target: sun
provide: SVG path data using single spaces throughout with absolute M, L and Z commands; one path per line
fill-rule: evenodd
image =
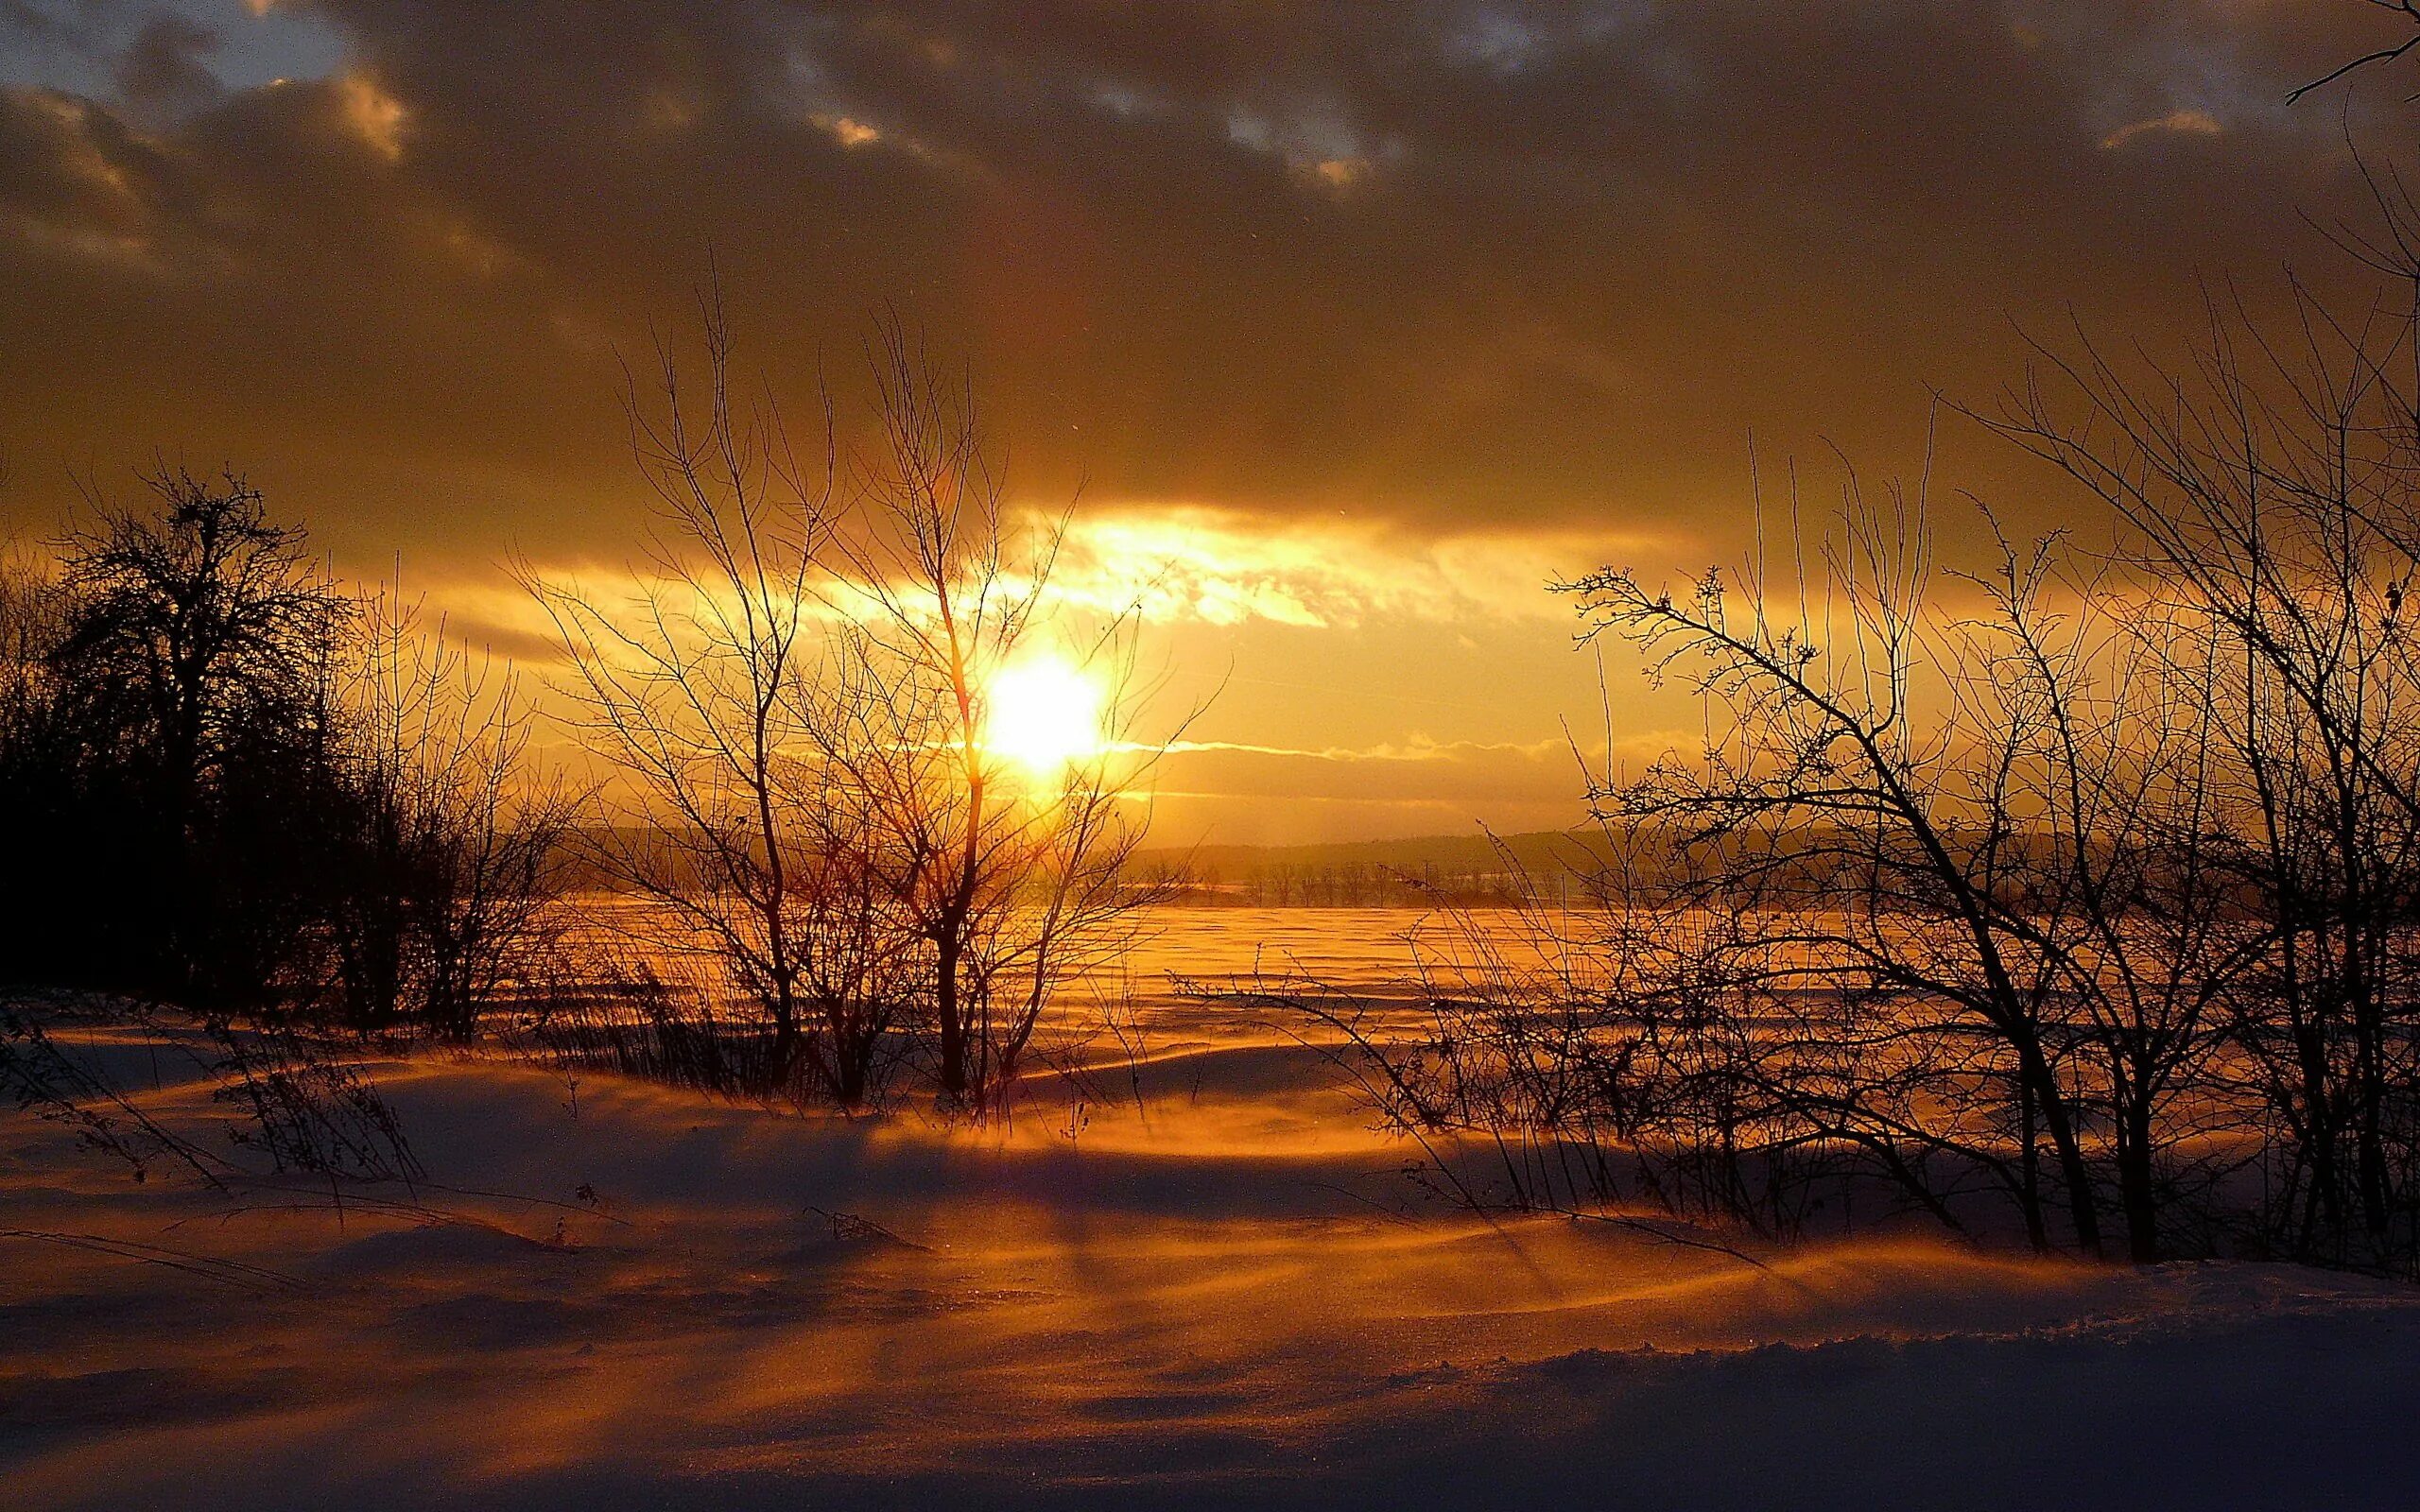
M 1098 679 L 1058 656 L 1043 655 L 1021 659 L 1000 669 L 988 680 L 984 743 L 988 749 L 1015 763 L 1038 779 L 1056 780 L 1072 765 L 1098 754 L 1104 747 L 1105 690 Z

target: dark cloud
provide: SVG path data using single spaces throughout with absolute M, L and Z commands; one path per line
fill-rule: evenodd
M 178 13 L 164 11 L 147 19 L 134 39 L 115 60 L 112 78 L 132 117 L 157 127 L 170 126 L 217 101 L 225 88 L 208 64 L 224 42 L 217 32 Z
M 1369 510 L 1453 530 L 1601 515 L 1722 530 L 1711 503 L 1735 498 L 1749 430 L 1788 450 L 1829 437 L 1878 468 L 1912 464 L 1929 387 L 1985 395 L 2015 370 L 2012 322 L 2121 327 L 2160 342 L 2190 321 L 2196 276 L 2240 272 L 2256 291 L 2283 258 L 2318 256 L 2296 214 L 2339 215 L 2353 203 L 2339 94 L 2286 108 L 2286 93 L 2373 39 L 2367 7 L 2274 3 L 1652 4 L 968 3 L 499 6 L 456 0 L 325 0 L 308 9 L 346 48 L 325 76 L 220 93 L 245 66 L 246 33 L 155 15 L 114 54 L 106 98 L 26 83 L 0 99 L 0 435 L 26 480 L 71 465 L 120 471 L 164 447 L 199 465 L 246 465 L 354 550 L 604 549 L 633 504 L 615 423 L 617 352 L 644 352 L 650 322 L 679 324 L 711 250 L 771 385 L 803 395 L 820 366 L 846 370 L 869 309 L 888 301 L 975 363 L 1030 487 L 1289 513 Z M 2401 129 L 2394 79 L 2353 95 L 2354 130 Z
M 1085 482 L 1114 526 L 1064 563 L 1114 587 L 1136 575 L 1119 541 L 1183 558 L 1167 645 L 1173 698 L 1217 700 L 1168 765 L 1166 813 L 1233 838 L 1438 831 L 1475 812 L 1516 829 L 1576 814 L 1564 715 L 1618 743 L 1696 726 L 1685 695 L 1623 682 L 1599 709 L 1538 584 L 1606 549 L 1689 569 L 1742 537 L 1748 435 L 1769 461 L 1835 443 L 1873 472 L 1914 469 L 1926 446 L 1929 393 L 1983 401 L 2022 371 L 2020 329 L 2086 328 L 2162 352 L 2196 324 L 2206 279 L 2273 309 L 2283 263 L 2323 291 L 2357 277 L 2310 225 L 2360 214 L 2347 134 L 2390 154 L 2411 135 L 2408 72 L 2285 104 L 2290 89 L 2393 34 L 2391 14 L 2352 0 L 1893 0 L 1818 6 L 1743 1 L 875 0 L 851 4 L 338 0 L 0 0 L 0 515 L 38 519 L 70 496 L 71 471 L 119 492 L 152 456 L 245 470 L 357 568 L 440 582 L 456 636 L 543 662 L 527 603 L 492 567 L 507 548 L 603 574 L 629 558 L 641 500 L 624 447 L 621 362 L 689 325 L 697 281 L 717 265 L 752 369 L 792 404 L 852 373 L 870 312 L 889 304 L 973 364 L 1022 487 L 1055 501 Z M 2025 525 L 2059 516 L 2038 472 L 1950 423 L 1941 469 Z

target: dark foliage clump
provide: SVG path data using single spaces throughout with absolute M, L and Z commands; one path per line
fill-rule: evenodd
M 98 508 L 57 541 L 51 561 L 24 557 L 0 575 L 0 812 L 11 838 L 9 864 L 0 869 L 0 981 L 110 989 L 213 1014 L 293 1015 L 365 1031 L 419 1028 L 466 1038 L 542 933 L 549 892 L 548 852 L 569 820 L 561 788 L 522 780 L 527 721 L 510 687 L 417 627 L 408 608 L 347 591 L 314 563 L 302 527 L 272 519 L 260 493 L 234 477 L 211 482 L 175 472 L 153 478 L 150 508 Z

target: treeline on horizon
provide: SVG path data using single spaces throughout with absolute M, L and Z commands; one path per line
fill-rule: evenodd
M 1131 871 L 1167 903 L 1201 907 L 1310 907 L 1532 911 L 1543 904 L 1588 910 L 1607 902 L 1607 884 L 1618 868 L 1626 885 L 1653 879 L 1668 886 L 1685 884 L 1699 868 L 1688 853 L 1686 830 L 1669 826 L 1651 850 L 1636 830 L 1616 839 L 1599 825 L 1567 830 L 1264 846 L 1212 846 L 1136 852 Z M 1811 825 L 1739 838 L 1738 845 L 1759 847 L 1762 866 L 1772 875 L 1790 874 L 1795 886 L 1814 892 L 1849 883 L 1854 867 L 1830 826 Z M 2023 825 L 1997 840 L 2004 850 L 2052 853 L 2061 842 L 2046 826 Z M 2259 907 L 2258 896 L 2247 888 L 2236 896 L 2234 906 L 2245 912 Z M 1955 835 L 1960 821 L 1945 815 L 1944 828 Z
M 1136 891 L 1143 907 L 1263 908 L 1530 909 L 1545 895 L 1567 905 L 1595 906 L 1603 878 L 1621 849 L 1595 826 L 1568 830 L 1264 845 L 1205 845 L 1167 848 L 1138 847 L 1120 868 L 1121 881 Z M 553 892 L 631 894 L 627 878 L 596 858 L 612 849 L 661 843 L 662 826 L 603 827 L 574 823 L 556 840 L 545 873 Z M 1776 865 L 1791 854 L 1806 870 L 1837 882 L 1844 865 L 1825 836 L 1812 833 L 1771 837 Z M 702 886 L 706 873 L 693 868 L 677 873 L 682 886 Z M 2007 843 L 2051 848 L 2052 836 L 2012 837 Z M 1634 846 L 1622 859 L 1634 870 L 1646 862 Z M 1675 868 L 1686 867 L 1673 848 L 1663 858 Z M 2257 906 L 2248 893 L 2239 906 Z
M 1149 907 L 1250 908 L 1531 909 L 1546 896 L 1564 906 L 1593 907 L 1602 902 L 1601 885 L 1617 854 L 1634 875 L 1649 862 L 1636 846 L 1619 847 L 1599 828 L 1584 826 L 1569 830 L 1261 845 L 1224 844 L 1137 849 L 1125 862 L 1120 875 Z M 623 876 L 593 859 L 602 848 L 651 843 L 661 828 L 644 825 L 610 832 L 575 824 L 556 849 L 548 874 L 562 893 L 631 891 Z M 1840 882 L 1845 866 L 1831 839 L 1819 831 L 1766 837 L 1776 868 L 1794 857 L 1806 886 Z M 1659 852 L 1675 882 L 1689 868 L 1678 846 Z M 2004 844 L 2052 850 L 2056 838 L 2046 834 L 2010 836 Z M 2258 906 L 2249 891 L 2238 900 L 2241 909 Z M 684 885 L 700 885 L 704 876 L 692 871 Z
M 1271 846 L 1208 846 L 1136 849 L 1121 865 L 1120 878 L 1147 906 L 1225 907 L 1365 907 L 1513 906 L 1521 902 L 1537 877 L 1556 871 L 1582 880 L 1605 855 L 1590 831 L 1580 830 L 1507 835 L 1432 836 L 1403 840 Z M 614 832 L 579 825 L 559 851 L 553 874 L 563 891 L 628 892 L 627 878 L 594 858 L 606 848 L 650 843 L 662 827 L 638 823 Z M 704 879 L 693 871 L 690 885 Z

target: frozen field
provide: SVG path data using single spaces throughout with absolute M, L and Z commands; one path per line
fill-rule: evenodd
M 616 1079 L 433 1057 L 376 1068 L 429 1178 L 411 1212 L 275 1180 L 215 1194 L 159 1177 L 143 1184 L 31 1118 L 0 1125 L 0 1506 L 18 1508 L 1051 1506 L 2398 1507 L 2420 1503 L 2420 1296 L 2406 1288 L 2279 1266 L 2184 1265 L 2135 1272 L 1983 1256 L 1909 1239 L 1833 1244 L 1748 1262 L 1603 1226 L 1542 1219 L 1490 1225 L 1421 1198 L 1317 1054 L 1232 1010 L 1152 994 L 1167 966 L 1212 976 L 1292 958 L 1331 981 L 1375 980 L 1397 963 L 1405 913 L 1173 913 L 1139 971 L 1149 1038 L 1139 1062 L 1102 1041 L 1081 1089 L 1043 1077 L 1010 1132 L 949 1129 L 911 1113 L 852 1123 L 802 1119 Z M 85 1047 L 154 1113 L 202 1127 L 223 1113 L 170 1048 L 118 1034 Z M 126 1242 L 174 1250 L 180 1268 L 122 1259 Z

